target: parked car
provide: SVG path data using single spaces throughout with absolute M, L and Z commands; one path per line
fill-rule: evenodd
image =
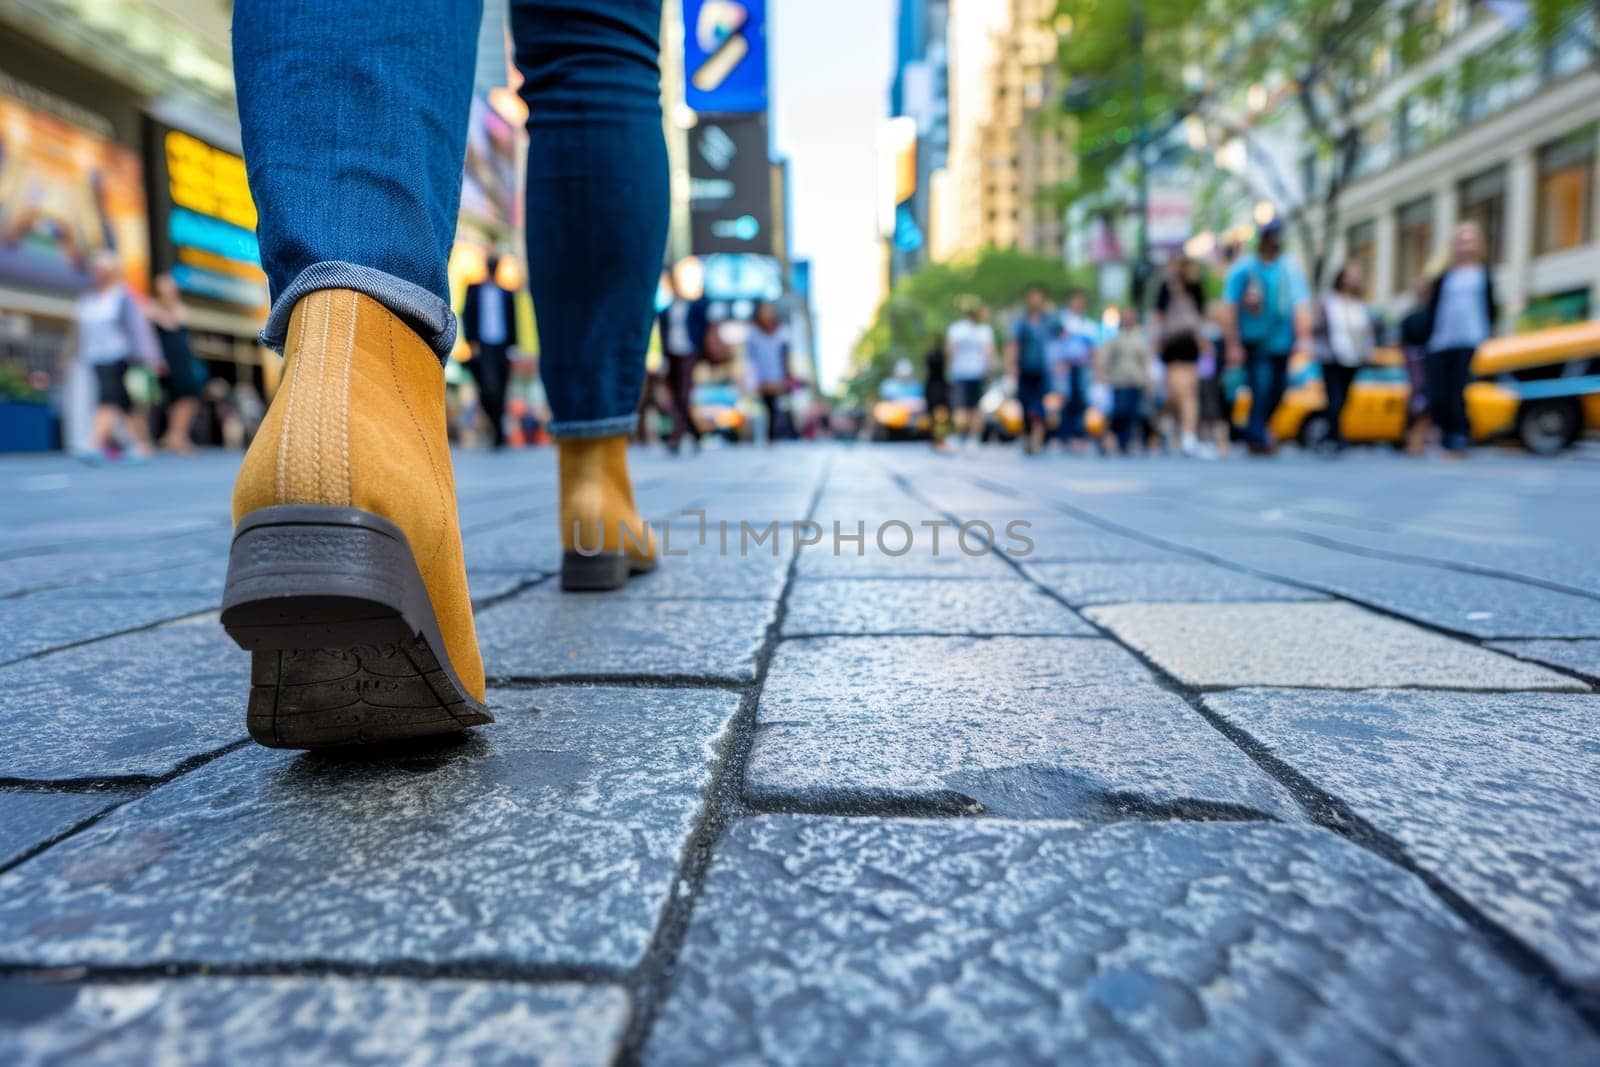
M 1600 320 L 1492 340 L 1479 351 L 1472 364 L 1473 379 L 1464 393 L 1473 440 L 1486 441 L 1512 435 L 1532 453 L 1551 456 L 1576 442 L 1586 430 L 1600 429 Z M 1405 434 L 1410 388 L 1399 350 L 1382 348 L 1373 363 L 1357 372 L 1340 423 L 1347 442 L 1400 443 Z M 1326 412 L 1326 396 L 1317 363 L 1298 359 L 1291 364 L 1289 387 L 1270 428 L 1279 440 L 1296 440 L 1310 449 L 1330 438 L 1332 427 Z M 1251 408 L 1248 390 L 1238 392 L 1233 408 L 1234 424 L 1242 426 Z

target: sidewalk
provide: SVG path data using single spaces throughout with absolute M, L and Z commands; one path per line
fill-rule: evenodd
M 635 478 L 644 511 L 671 524 L 672 560 L 618 594 L 577 597 L 558 592 L 550 454 L 457 456 L 467 556 L 497 723 L 458 741 L 366 755 L 269 752 L 244 740 L 248 663 L 215 624 L 228 540 L 228 457 L 90 471 L 59 461 L 0 459 L 0 724 L 0 1062 L 662 1063 L 1600 1062 L 1600 463 L 1488 453 L 1455 465 L 1382 454 L 1219 463 L 932 455 L 913 446 L 717 451 L 692 459 L 639 456 Z

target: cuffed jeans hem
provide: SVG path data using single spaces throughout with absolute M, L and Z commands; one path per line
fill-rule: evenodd
M 353 290 L 368 296 L 382 304 L 415 331 L 443 362 L 448 359 L 456 340 L 457 320 L 449 305 L 427 289 L 376 269 L 340 261 L 323 261 L 307 267 L 275 299 L 265 325 L 258 339 L 260 343 L 281 354 L 286 342 L 291 315 L 296 303 L 311 292 L 333 289 Z
M 592 439 L 617 436 L 631 432 L 637 423 L 637 414 L 631 413 L 626 415 L 597 420 L 551 422 L 550 431 L 553 437 L 575 439 Z

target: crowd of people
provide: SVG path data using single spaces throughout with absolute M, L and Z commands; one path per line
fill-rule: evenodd
M 1205 460 L 1228 454 L 1237 439 L 1252 455 L 1271 455 L 1279 444 L 1272 431 L 1297 353 L 1316 363 L 1324 386 L 1327 435 L 1318 446 L 1331 455 L 1345 448 L 1340 422 L 1356 376 L 1389 340 L 1404 353 L 1410 386 L 1407 443 L 1412 452 L 1424 451 L 1435 434 L 1445 454 L 1459 458 L 1471 442 L 1464 397 L 1473 355 L 1494 333 L 1499 309 L 1480 227 L 1469 221 L 1455 227 L 1447 262 L 1417 281 L 1409 308 L 1389 322 L 1368 299 L 1365 266 L 1357 259 L 1341 265 L 1324 291 L 1315 293 L 1302 267 L 1285 251 L 1283 224 L 1276 220 L 1259 228 L 1255 250 L 1228 255 L 1214 295 L 1202 263 L 1179 252 L 1171 257 L 1143 303 L 1108 307 L 1092 316 L 1086 292 L 1070 289 L 1055 308 L 1044 285 L 1030 285 L 998 344 L 986 307 L 970 299 L 927 362 L 927 394 L 936 448 L 948 449 L 952 438 L 974 446 L 987 436 L 982 401 L 995 377 L 1020 410 L 1024 449 L 1037 454 L 1053 442 L 1072 452 L 1168 451 Z M 1233 412 L 1240 389 L 1248 390 L 1248 413 L 1237 427 Z M 1091 440 L 1089 412 L 1101 416 L 1098 440 Z

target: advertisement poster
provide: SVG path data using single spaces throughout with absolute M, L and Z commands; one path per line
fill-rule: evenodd
M 242 157 L 186 132 L 149 120 L 150 182 L 153 257 L 157 271 L 170 271 L 182 292 L 200 304 L 257 317 L 264 316 L 269 297 L 255 232 L 257 219 Z
M 97 252 L 110 249 L 119 254 L 130 287 L 142 293 L 149 291 L 148 243 L 143 175 L 137 154 L 113 141 L 105 119 L 0 75 L 0 285 L 73 294 L 89 287 L 88 260 Z
M 741 113 L 764 112 L 767 107 L 768 72 L 765 0 L 684 0 L 686 103 L 693 111 L 705 113 Z

